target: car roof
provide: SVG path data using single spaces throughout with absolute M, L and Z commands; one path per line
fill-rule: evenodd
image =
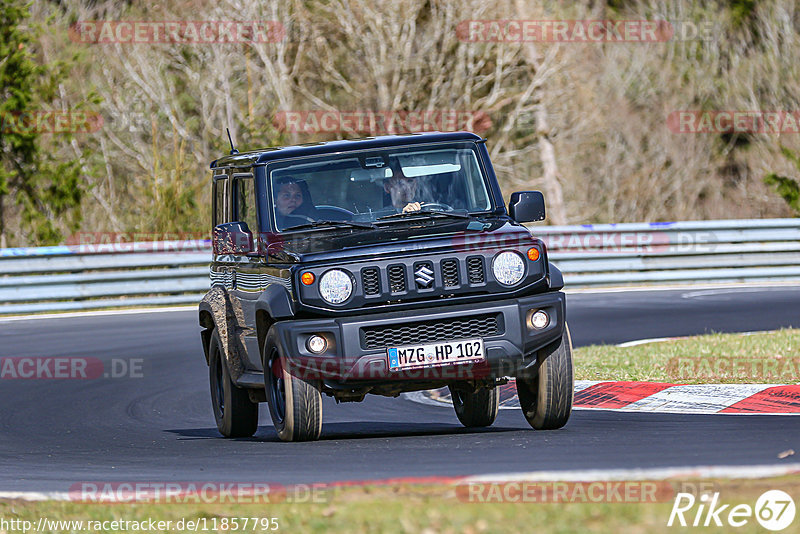
M 294 145 L 290 146 L 265 148 L 224 156 L 212 162 L 210 166 L 212 169 L 221 167 L 234 166 L 240 167 L 266 163 L 272 160 L 324 154 L 330 154 L 369 149 L 453 141 L 483 141 L 481 137 L 471 132 L 462 131 L 458 132 L 430 132 L 381 136 Z

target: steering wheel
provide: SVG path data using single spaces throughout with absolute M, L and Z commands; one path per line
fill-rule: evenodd
M 437 202 L 426 202 L 421 204 L 422 209 L 432 209 L 440 211 L 453 211 L 454 208 L 451 206 L 443 203 Z

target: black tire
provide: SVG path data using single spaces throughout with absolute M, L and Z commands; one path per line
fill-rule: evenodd
M 319 388 L 315 384 L 292 375 L 278 349 L 274 333 L 270 331 L 264 343 L 263 364 L 266 393 L 270 414 L 279 437 L 284 441 L 311 441 L 319 439 L 322 429 L 322 401 Z
M 532 378 L 522 377 L 517 377 L 516 383 L 520 406 L 527 421 L 535 430 L 548 430 L 561 428 L 566 424 L 570 416 L 573 402 L 574 388 L 572 349 L 571 337 L 568 329 L 565 325 L 565 330 L 558 348 L 548 356 L 540 354 L 541 362 L 537 376 Z
M 232 382 L 227 365 L 222 354 L 219 337 L 216 329 L 214 329 L 209 344 L 209 372 L 212 406 L 218 430 L 224 436 L 229 438 L 250 437 L 257 431 L 258 423 L 258 404 L 251 401 L 247 390 L 238 387 Z
M 473 391 L 458 388 L 457 386 L 449 386 L 452 401 L 455 412 L 460 422 L 466 427 L 484 427 L 489 426 L 495 421 L 499 408 L 499 392 L 498 388 L 483 388 Z

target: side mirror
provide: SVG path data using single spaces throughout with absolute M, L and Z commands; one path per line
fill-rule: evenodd
M 245 222 L 232 222 L 215 226 L 213 230 L 212 241 L 212 245 L 214 254 L 225 254 L 242 255 L 252 253 L 254 249 L 252 234 Z
M 508 209 L 510 217 L 518 222 L 534 222 L 544 220 L 546 215 L 544 197 L 542 193 L 538 191 L 525 191 L 521 192 L 514 192 L 511 196 Z

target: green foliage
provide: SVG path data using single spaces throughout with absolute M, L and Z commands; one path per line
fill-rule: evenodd
M 742 25 L 748 22 L 754 14 L 757 4 L 756 0 L 730 0 L 730 8 L 732 15 L 733 23 L 736 27 Z
M 29 240 L 43 245 L 60 242 L 62 235 L 60 228 L 77 229 L 80 221 L 79 207 L 83 192 L 79 162 L 57 159 L 43 142 L 43 136 L 60 136 L 59 142 L 69 142 L 70 134 L 48 134 L 34 128 L 20 127 L 20 118 L 35 117 L 47 109 L 57 93 L 59 82 L 68 75 L 69 63 L 63 61 L 43 62 L 37 56 L 36 45 L 42 30 L 28 21 L 28 5 L 18 0 L 0 0 L 0 59 L 0 143 L 0 235 L 5 233 L 8 219 L 6 197 L 11 196 L 21 211 L 22 234 Z
M 744 336 L 740 334 L 713 334 L 674 339 L 628 347 L 609 345 L 596 345 L 578 348 L 574 353 L 576 380 L 613 380 L 694 383 L 792 383 L 797 381 L 797 367 L 791 363 L 800 348 L 800 329 L 784 329 L 779 331 Z M 731 363 L 737 361 L 741 362 L 738 371 Z M 689 374 L 688 369 L 693 369 L 699 373 Z M 692 364 L 687 370 L 686 363 Z
M 769 173 L 765 178 L 765 183 L 774 187 L 779 195 L 783 198 L 796 214 L 800 217 L 800 186 L 796 180 L 773 173 Z
M 200 187 L 207 186 L 207 182 L 194 179 L 191 175 L 195 169 L 186 158 L 185 141 L 179 141 L 176 133 L 172 131 L 174 142 L 171 150 L 165 150 L 164 146 L 158 144 L 155 130 L 153 136 L 153 158 L 154 164 L 141 195 L 146 210 L 138 229 L 142 231 L 163 234 L 206 231 L 210 225 L 207 206 L 199 204 L 198 198 Z
M 765 183 L 775 188 L 778 194 L 782 197 L 797 216 L 800 216 L 800 185 L 797 180 L 784 176 L 780 176 L 775 173 L 770 173 L 764 179 Z M 791 161 L 799 171 L 800 169 L 800 155 L 799 155 L 787 148 L 782 146 L 781 151 L 785 157 Z

